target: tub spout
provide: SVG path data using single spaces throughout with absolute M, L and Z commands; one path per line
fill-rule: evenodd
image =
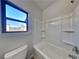
M 77 56 L 76 56 L 69 54 L 68 56 L 72 58 L 73 59 L 77 59 Z

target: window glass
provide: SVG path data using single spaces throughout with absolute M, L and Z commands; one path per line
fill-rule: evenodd
M 6 17 L 11 18 L 22 21 L 25 21 L 27 17 L 27 14 L 15 8 L 14 8 L 11 6 L 7 4 L 6 5 Z
M 23 23 L 10 20 L 7 19 L 6 24 L 6 31 L 9 31 L 7 32 L 12 31 L 27 31 L 27 27 L 26 23 Z

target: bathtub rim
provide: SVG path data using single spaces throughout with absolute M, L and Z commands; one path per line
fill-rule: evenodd
M 43 41 L 39 43 L 35 45 L 34 44 L 34 48 L 38 48 L 40 51 L 39 47 L 43 44 L 48 44 L 53 47 L 55 47 L 68 53 L 71 53 L 72 51 L 73 50 L 69 50 L 69 51 L 66 49 L 58 46 L 54 44 L 47 41 Z
M 35 51 L 37 51 L 46 59 L 51 59 L 41 51 L 40 52 L 40 48 L 39 50 L 35 45 L 34 47 Z
M 68 54 L 71 54 L 72 52 L 73 51 L 69 51 L 63 48 L 62 48 L 50 43 L 51 42 L 47 42 L 43 41 L 45 42 L 41 42 L 35 45 L 34 44 L 34 48 L 36 51 L 37 52 L 42 55 L 45 59 L 52 59 L 48 56 L 46 55 L 48 54 L 46 54 L 42 51 L 40 47 L 43 45 L 41 44 L 45 44 L 43 43 L 48 44 L 57 48 L 60 50 L 64 50 L 62 51 Z
M 8 58 L 17 54 L 18 53 L 19 53 L 24 50 L 27 49 L 26 51 L 28 51 L 28 47 L 29 46 L 25 45 L 18 48 L 14 49 L 13 50 L 8 52 L 4 54 L 4 58 Z M 27 53 L 26 52 L 26 54 L 27 54 Z

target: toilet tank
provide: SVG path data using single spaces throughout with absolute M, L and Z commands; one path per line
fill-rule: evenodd
M 28 47 L 29 46 L 26 45 L 22 46 L 13 50 L 9 52 L 4 54 L 4 59 L 26 59 L 28 48 Z

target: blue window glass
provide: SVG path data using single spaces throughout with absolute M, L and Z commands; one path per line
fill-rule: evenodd
M 7 4 L 6 5 L 6 17 L 11 18 L 18 20 L 25 21 L 27 17 L 27 14 L 11 6 Z
M 2 31 L 3 33 L 8 32 L 25 32 L 26 31 L 27 33 L 28 29 L 28 13 L 22 9 L 16 6 L 16 5 L 9 1 L 3 0 L 1 0 L 2 14 Z

